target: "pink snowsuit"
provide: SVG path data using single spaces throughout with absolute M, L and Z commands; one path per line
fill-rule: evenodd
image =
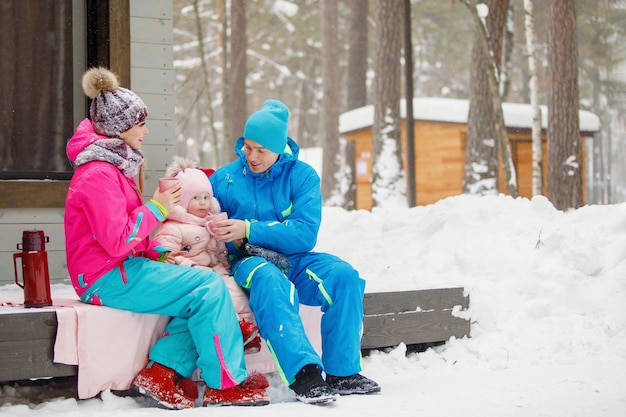
M 234 280 L 230 273 L 230 265 L 228 261 L 225 244 L 218 241 L 212 237 L 206 227 L 207 218 L 202 218 L 189 213 L 180 204 L 170 212 L 165 222 L 161 224 L 154 236 L 155 240 L 174 253 L 183 251 L 187 254 L 175 256 L 176 264 L 210 269 L 221 275 L 229 290 L 238 318 L 255 323 L 254 317 L 248 303 L 248 296 Z

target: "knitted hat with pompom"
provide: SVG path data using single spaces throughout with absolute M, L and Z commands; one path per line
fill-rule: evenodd
M 96 133 L 110 137 L 119 137 L 119 135 L 145 120 L 148 114 L 147 108 L 143 101 L 132 91 L 119 86 L 119 82 L 115 74 L 105 68 L 100 67 L 88 69 L 82 77 L 82 87 L 85 94 L 92 99 L 90 107 L 90 119 Z
M 175 177 L 181 181 L 182 191 L 180 206 L 187 210 L 190 201 L 197 193 L 207 192 L 210 197 L 210 206 L 209 211 L 214 214 L 221 211 L 219 203 L 214 196 L 212 186 L 205 172 L 200 169 L 195 167 L 195 162 L 189 159 L 180 157 L 174 157 L 174 162 L 167 167 L 165 177 Z

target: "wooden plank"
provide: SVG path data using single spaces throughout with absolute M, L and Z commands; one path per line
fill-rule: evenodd
M 48 266 L 51 282 L 60 282 L 68 278 L 66 262 L 64 229 L 62 221 L 62 211 L 49 216 L 44 215 L 40 216 L 33 215 L 32 219 L 27 215 L 21 216 L 9 217 L 17 221 L 13 224 L 0 222 L 0 273 L 0 285 L 14 283 L 13 254 L 21 251 L 17 249 L 17 245 L 22 242 L 22 234 L 24 230 L 43 230 L 50 240 L 46 244 L 46 249 L 48 257 Z M 35 213 L 39 213 L 43 210 L 23 210 Z M 57 223 L 46 223 L 50 221 L 55 221 L 59 213 Z M 34 221 L 41 221 L 41 223 L 29 223 Z M 20 259 L 16 265 L 20 267 Z
M 147 100 L 145 104 L 149 107 L 150 117 L 152 117 L 152 108 L 156 105 L 154 102 L 163 100 L 163 98 L 152 101 L 146 94 L 160 95 L 164 95 L 164 97 L 168 97 L 169 105 L 173 110 L 174 104 L 172 95 L 173 91 L 174 71 L 169 69 L 159 68 L 145 68 L 133 66 L 131 70 L 132 84 L 132 90 L 140 96 L 143 100 Z M 170 112 L 170 118 L 173 116 Z
M 78 367 L 53 363 L 53 350 L 57 324 L 56 313 L 52 311 L 41 311 L 41 312 L 6 314 L 0 315 L 0 381 L 10 381 L 34 378 L 66 376 L 76 375 Z
M 64 208 L 40 208 L 0 208 L 0 225 L 9 225 L 14 226 L 17 224 L 50 224 L 63 223 L 64 213 Z M 19 228 L 18 230 L 28 230 Z
M 464 289 L 459 287 L 421 290 L 372 293 L 364 294 L 364 313 L 362 345 L 362 349 L 368 349 L 395 346 L 401 343 L 409 345 L 439 342 L 444 342 L 453 336 L 460 338 L 470 334 L 470 322 L 452 315 L 453 308 L 459 306 L 463 310 L 469 306 L 469 297 L 464 295 Z
M 153 147 L 156 145 L 161 145 L 158 152 L 163 153 L 163 146 L 176 146 L 175 133 L 175 121 L 164 119 L 156 119 L 152 117 L 152 111 L 150 105 L 147 104 L 149 109 L 149 115 L 146 124 L 150 132 L 143 144 L 143 146 L 148 146 Z M 148 168 L 153 168 L 152 159 L 148 159 Z M 162 100 L 159 96 L 160 101 L 165 103 L 168 101 Z M 167 154 L 170 158 L 175 154 Z
M 409 344 L 416 344 L 438 342 L 444 342 L 453 336 L 460 338 L 469 334 L 470 328 L 469 321 L 452 316 L 450 311 L 431 311 L 427 312 L 398 314 L 375 316 L 368 316 L 364 317 L 363 325 L 364 331 L 362 338 L 362 349 L 369 349 L 395 346 L 401 343 Z
M 364 311 L 365 315 L 372 315 L 393 313 L 423 311 L 447 309 L 451 309 L 455 306 L 459 305 L 464 309 L 468 307 L 469 303 L 469 297 L 465 297 L 463 293 L 463 288 L 444 288 L 440 289 L 436 289 L 390 292 L 370 293 L 366 293 L 364 297 Z
M 0 252 L 8 252 L 12 253 L 17 251 L 17 245 L 22 243 L 23 230 L 40 230 L 44 231 L 45 235 L 49 237 L 49 242 L 46 243 L 46 251 L 65 251 L 64 227 L 62 223 L 52 224 L 0 224 Z
M 170 19 L 173 19 L 173 9 L 171 0 L 135 0 L 130 3 L 130 16 L 135 17 Z
M 66 283 L 69 278 L 66 263 L 65 250 L 61 251 L 48 251 L 48 268 L 51 283 Z M 15 285 L 15 278 L 12 252 L 0 252 L 0 285 L 11 284 Z M 20 261 L 18 258 L 17 266 L 20 268 Z M 20 274 L 19 269 L 17 274 Z
M 143 92 L 138 92 L 138 94 L 143 100 L 148 108 L 149 113 L 148 118 L 148 123 L 159 120 L 169 121 L 173 123 L 174 111 L 174 97 L 169 94 L 154 94 Z M 159 132 L 154 130 L 151 136 L 164 136 Z M 173 132 L 165 132 L 171 137 L 173 136 Z
M 146 145 L 143 145 L 144 154 L 149 165 L 151 171 L 159 171 L 159 174 L 163 174 L 167 166 L 173 162 L 173 152 L 176 148 L 175 144 L 163 146 L 163 145 Z M 146 179 L 148 179 L 147 172 L 146 173 Z M 151 191 L 150 196 L 153 195 Z
M 54 339 L 56 336 L 57 321 L 56 314 L 53 310 L 43 311 L 45 310 L 38 311 L 30 310 L 26 312 L 9 313 L 0 315 L 0 333 L 2 342 L 38 339 Z
M 53 356 L 53 348 L 54 340 L 28 340 L 17 342 L 4 342 L 0 341 L 0 381 L 12 381 L 36 378 L 44 378 L 77 375 L 77 367 L 72 365 L 58 364 L 52 362 Z
M 56 181 L 52 180 L 34 181 L 0 181 L 0 207 L 7 208 L 50 208 L 63 207 L 65 203 L 65 197 L 69 185 L 69 181 Z
M 133 42 L 152 43 L 172 45 L 173 31 L 173 21 L 170 19 L 157 19 L 130 16 L 130 35 Z
M 172 70 L 174 61 L 173 54 L 173 49 L 171 45 L 161 44 L 154 44 L 133 42 L 131 45 L 131 56 L 135 67 L 149 68 L 168 69 Z

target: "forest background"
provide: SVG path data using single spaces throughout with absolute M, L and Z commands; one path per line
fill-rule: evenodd
M 531 2 L 533 18 L 537 97 L 538 105 L 550 104 L 550 92 L 558 91 L 554 81 L 576 77 L 567 94 L 575 98 L 581 108 L 599 115 L 602 130 L 594 141 L 593 158 L 599 168 L 596 180 L 602 191 L 591 203 L 613 203 L 626 201 L 626 42 L 626 3 L 622 0 L 484 0 L 290 0 L 174 0 L 174 38 L 177 152 L 198 159 L 201 165 L 217 167 L 233 159 L 233 142 L 241 134 L 246 118 L 268 98 L 283 100 L 291 109 L 290 134 L 302 148 L 324 147 L 324 172 L 323 187 L 325 204 L 351 208 L 350 185 L 352 176 L 344 152 L 344 143 L 338 132 L 338 114 L 368 104 L 379 105 L 373 131 L 391 131 L 391 139 L 399 141 L 399 130 L 383 126 L 390 109 L 382 109 L 382 101 L 408 96 L 461 98 L 490 107 L 489 90 L 484 87 L 489 68 L 479 51 L 480 26 L 476 24 L 481 5 L 490 15 L 483 22 L 488 34 L 501 102 L 530 103 L 532 94 L 527 40 L 528 26 L 526 9 Z M 561 47 L 578 63 L 573 74 L 550 74 L 551 52 Z M 580 206 L 580 198 L 564 180 L 547 188 L 563 190 L 564 198 L 548 196 L 559 209 Z M 399 172 L 396 179 L 378 178 L 385 192 L 377 203 L 394 198 L 387 191 L 395 188 L 405 199 L 404 177 Z M 472 134 L 498 136 L 492 112 L 489 132 L 471 132 L 484 125 L 469 109 L 468 149 Z M 479 174 L 470 172 L 472 155 L 469 148 L 464 192 L 491 194 L 498 187 L 471 188 L 468 182 Z M 568 23 L 575 36 L 554 40 L 560 25 L 567 25 L 572 12 L 575 19 Z M 497 171 L 498 158 L 492 149 L 490 171 Z M 386 147 L 374 145 L 374 154 L 383 155 Z M 406 77 L 408 56 L 412 76 Z M 402 158 L 396 146 L 393 157 Z M 405 37 L 410 32 L 410 45 Z

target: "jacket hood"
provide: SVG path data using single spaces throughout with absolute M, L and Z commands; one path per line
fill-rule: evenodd
M 280 157 L 272 167 L 272 168 L 278 165 L 281 165 L 288 161 L 297 160 L 299 155 L 300 148 L 298 144 L 291 137 L 287 137 L 287 145 Z M 244 147 L 244 142 L 245 138 L 242 136 L 237 139 L 234 146 L 236 155 L 239 157 L 240 161 L 244 166 L 249 168 L 243 149 Z
M 80 122 L 73 135 L 66 145 L 66 154 L 72 164 L 74 164 L 79 153 L 85 148 L 98 140 L 107 139 L 107 137 L 99 135 L 94 132 L 93 126 L 90 120 L 86 118 Z

